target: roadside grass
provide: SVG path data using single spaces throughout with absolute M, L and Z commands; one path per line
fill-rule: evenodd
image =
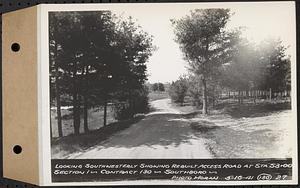
M 291 106 L 289 102 L 283 101 L 260 101 L 256 104 L 248 102 L 242 104 L 228 103 L 228 101 L 222 101 L 225 103 L 217 105 L 215 110 L 211 109 L 209 115 L 203 116 L 200 111 L 198 112 L 191 113 L 185 116 L 190 122 L 189 126 L 207 140 L 206 146 L 216 158 L 240 158 L 287 157 L 291 157 L 291 148 L 288 143 L 292 134 L 293 124 L 289 123 L 291 118 Z
M 69 155 L 75 152 L 83 152 L 93 146 L 109 138 L 113 135 L 119 132 L 128 128 L 132 125 L 136 123 L 144 118 L 144 116 L 139 116 L 129 120 L 117 122 L 112 123 L 104 127 L 98 128 L 100 129 L 90 131 L 87 133 L 82 134 L 78 135 L 74 135 L 74 134 L 60 138 L 56 138 L 52 139 L 51 145 L 52 153 L 52 158 L 55 159 L 65 158 Z
M 238 104 L 236 101 L 232 100 L 219 100 L 215 107 L 209 106 L 208 111 L 208 116 L 218 114 L 223 114 L 231 116 L 232 118 L 255 117 L 260 116 L 264 116 L 270 113 L 283 110 L 290 110 L 291 108 L 291 104 L 289 101 L 283 100 L 271 100 L 273 101 L 265 100 L 259 100 L 258 99 L 256 103 L 252 103 L 254 102 L 250 100 L 244 100 L 243 104 Z M 198 107 L 194 106 L 191 102 L 184 102 L 183 105 L 175 103 L 171 103 L 172 107 L 180 111 L 184 114 L 194 114 L 194 116 L 198 115 L 202 115 L 202 106 Z
M 274 111 L 262 116 L 237 118 L 233 118 L 229 115 L 223 114 L 208 116 L 205 118 L 198 118 L 190 119 L 190 125 L 192 129 L 200 134 L 204 138 L 207 140 L 206 146 L 216 158 L 267 158 L 265 157 L 274 158 L 282 158 L 291 157 L 292 153 L 292 147 L 290 144 L 290 138 L 293 134 L 293 124 L 289 123 L 291 118 L 291 110 L 284 110 L 282 111 Z
M 253 117 L 269 115 L 267 114 L 270 113 L 283 110 L 290 110 L 291 108 L 291 103 L 287 101 L 277 101 L 261 100 L 254 104 L 255 103 L 249 101 L 245 101 L 243 104 L 239 104 L 226 101 L 224 101 L 216 106 L 215 111 L 215 112 L 220 113 L 227 114 L 234 118 Z

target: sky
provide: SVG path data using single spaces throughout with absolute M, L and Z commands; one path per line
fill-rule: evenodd
M 114 6 L 110 9 L 119 16 L 126 17 L 131 16 L 142 29 L 155 37 L 153 42 L 157 49 L 150 58 L 147 64 L 149 77 L 148 78 L 150 83 L 160 82 L 164 83 L 174 81 L 181 75 L 187 73 L 187 62 L 183 59 L 183 55 L 179 48 L 179 46 L 174 40 L 175 37 L 170 19 L 178 19 L 188 14 L 192 9 L 217 8 L 229 8 L 233 14 L 230 19 L 227 26 L 228 29 L 239 27 L 246 27 L 246 29 L 243 33 L 243 36 L 256 43 L 271 37 L 280 38 L 285 46 L 289 46 L 286 54 L 291 55 L 291 61 L 295 60 L 296 43 L 295 14 L 294 2 L 255 2 L 250 3 L 194 3 L 152 4 L 130 4 L 134 6 Z

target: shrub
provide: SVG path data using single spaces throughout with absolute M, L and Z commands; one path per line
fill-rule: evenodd
M 148 94 L 149 94 L 148 88 L 144 86 L 142 88 L 131 91 L 127 101 L 122 103 L 117 103 L 119 104 L 114 105 L 114 117 L 118 120 L 124 120 L 128 119 L 133 118 L 134 115 L 140 113 L 145 113 L 149 112 Z
M 169 89 L 169 94 L 173 102 L 177 103 L 181 103 L 179 104 L 183 105 L 185 96 L 186 96 L 188 89 L 188 83 L 186 78 L 184 77 L 180 77 L 178 80 L 172 83 Z

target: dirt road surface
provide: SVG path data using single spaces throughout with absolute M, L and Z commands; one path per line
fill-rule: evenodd
M 172 107 L 170 99 L 162 99 L 160 100 L 152 101 L 151 105 L 154 111 L 148 114 L 145 118 L 124 131 L 117 133 L 107 140 L 98 144 L 95 146 L 85 151 L 71 154 L 68 158 L 87 159 L 116 158 L 191 158 L 212 158 L 211 154 L 208 150 L 205 144 L 208 141 L 192 129 L 188 122 L 181 122 L 182 116 L 180 111 Z

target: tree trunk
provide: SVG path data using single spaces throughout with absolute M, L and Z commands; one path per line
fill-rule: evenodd
M 198 99 L 195 101 L 196 107 L 198 110 L 200 106 L 200 99 Z
M 75 135 L 79 135 L 80 133 L 80 108 L 79 104 L 78 95 L 74 90 L 73 97 L 73 117 L 74 133 Z
M 58 136 L 61 137 L 63 136 L 62 125 L 61 109 L 61 102 L 59 89 L 58 80 L 58 76 L 56 76 L 56 101 L 57 117 L 58 132 Z
M 202 79 L 203 89 L 203 107 L 202 114 L 205 115 L 207 114 L 207 91 L 206 80 L 204 79 Z
M 269 88 L 269 100 L 272 100 L 272 90 L 273 89 Z
M 87 133 L 89 131 L 88 126 L 88 88 L 89 90 L 88 85 L 88 77 L 89 73 L 88 66 L 84 66 L 83 69 L 83 70 L 85 77 L 85 86 L 83 98 L 83 104 L 84 126 L 84 133 Z
M 212 95 L 212 107 L 214 110 L 215 106 L 215 86 L 213 86 L 212 90 L 213 88 Z M 229 95 L 230 95 L 230 94 L 229 93 Z
M 131 91 L 129 91 L 129 103 L 130 117 L 128 118 L 133 118 L 134 114 L 134 109 L 135 103 L 134 105 L 133 95 Z M 180 104 L 183 105 L 183 103 Z
M 85 94 L 84 99 L 84 132 L 87 133 L 89 131 L 88 126 L 88 106 L 87 101 L 87 97 Z
M 106 126 L 107 124 L 107 97 L 105 97 L 104 102 L 104 113 L 103 122 L 103 126 Z
M 240 92 L 242 93 L 241 98 L 241 104 L 243 104 L 244 96 L 245 91 Z
M 236 91 L 234 91 L 233 94 L 233 98 L 235 101 L 236 95 Z
M 56 99 L 57 116 L 58 133 L 58 136 L 61 137 L 63 136 L 62 125 L 61 108 L 60 90 L 59 87 L 59 71 L 57 63 L 57 49 L 58 47 L 56 41 L 55 44 L 54 56 L 55 66 L 55 85 L 56 93 L 55 91 Z
M 258 91 L 256 90 L 254 90 L 254 104 L 256 104 L 257 94 Z
M 52 140 L 53 136 L 53 131 L 52 126 L 51 113 L 51 109 L 50 111 L 50 137 Z
M 72 70 L 73 76 L 72 81 L 73 89 L 72 87 L 73 103 L 73 119 L 74 133 L 75 135 L 79 135 L 80 133 L 80 101 L 78 93 L 77 78 L 77 63 L 74 63 L 72 69 L 73 67 L 73 72 Z

